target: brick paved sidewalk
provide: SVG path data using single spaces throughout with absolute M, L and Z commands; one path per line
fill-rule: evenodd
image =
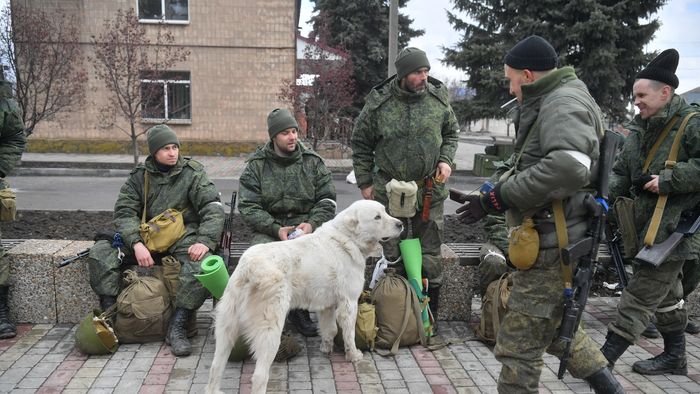
M 212 304 L 208 300 L 198 314 L 199 335 L 194 338 L 192 356 L 176 359 L 163 343 L 121 345 L 116 353 L 108 356 L 85 356 L 74 349 L 74 325 L 19 325 L 19 336 L 10 340 L 0 340 L 0 392 L 25 393 L 166 393 L 203 392 L 215 348 L 209 313 Z M 495 393 L 500 364 L 496 361 L 490 348 L 479 342 L 469 339 L 474 335 L 467 322 L 439 322 L 440 334 L 451 343 L 448 347 L 432 352 L 417 346 L 402 348 L 396 357 L 386 358 L 366 351 L 363 360 L 355 365 L 345 362 L 342 353 L 335 353 L 329 358 L 319 352 L 319 338 L 296 337 L 306 345 L 301 355 L 285 363 L 275 363 L 272 368 L 268 392 L 314 393 Z M 632 346 L 616 365 L 615 372 L 628 393 L 700 393 L 700 337 L 687 335 L 689 376 L 642 376 L 631 371 L 631 363 L 662 352 L 663 339 L 641 340 L 639 346 Z M 605 324 L 614 316 L 617 298 L 591 298 L 585 315 L 585 328 L 594 340 L 602 345 L 607 331 Z M 590 393 L 589 385 L 568 375 L 561 381 L 556 378 L 558 359 L 546 355 L 540 388 L 540 393 Z M 254 363 L 229 362 L 221 385 L 225 392 L 249 393 Z M 478 302 L 474 302 L 474 310 L 479 311 Z

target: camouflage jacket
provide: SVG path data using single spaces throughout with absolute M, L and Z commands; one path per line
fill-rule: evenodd
M 671 131 L 660 146 L 649 167 L 649 174 L 659 174 L 659 194 L 667 194 L 668 198 L 656 238 L 655 243 L 663 242 L 675 230 L 682 212 L 697 207 L 700 202 L 700 113 L 692 118 L 687 125 L 679 148 L 676 165 L 671 169 L 665 169 L 665 162 L 668 158 L 670 149 L 683 117 L 692 112 L 700 112 L 700 108 L 688 105 L 680 96 L 674 95 L 670 102 L 655 115 L 646 120 L 641 119 L 638 114 L 628 126 L 631 134 L 626 138 L 622 152 L 616 161 L 610 181 L 610 194 L 613 199 L 619 196 L 634 198 L 634 212 L 638 238 L 641 248 L 659 195 L 634 187 L 633 182 L 642 175 L 642 168 L 651 148 L 668 122 L 675 114 L 679 115 Z M 693 259 L 700 257 L 700 233 L 696 233 L 695 236 L 685 239 L 676 249 L 670 258 Z
M 169 208 L 184 210 L 183 216 L 186 227 L 186 234 L 170 248 L 170 252 L 182 252 L 195 243 L 203 243 L 213 252 L 219 244 L 225 218 L 225 214 L 217 189 L 207 176 L 202 164 L 194 160 L 180 157 L 176 165 L 167 173 L 160 172 L 155 166 L 153 157 L 149 156 L 144 163 L 140 164 L 134 169 L 121 189 L 114 208 L 114 221 L 117 231 L 120 232 L 125 243 L 130 246 L 141 240 L 139 232 L 144 202 L 144 173 L 148 171 L 149 181 L 146 217 L 146 222 Z
M 0 177 L 4 178 L 15 167 L 26 147 L 26 136 L 25 136 L 21 110 L 17 102 L 13 99 L 11 87 L 10 83 L 6 81 L 0 81 L 0 112 L 2 127 L 0 130 Z M 0 189 L 9 187 L 3 178 L 0 183 Z
M 322 224 L 334 217 L 336 208 L 336 194 L 331 173 L 326 167 L 321 157 L 298 142 L 298 147 L 292 157 L 282 157 L 275 154 L 271 141 L 264 146 L 257 149 L 247 161 L 247 165 L 240 178 L 239 200 L 238 208 L 243 218 L 255 231 L 277 238 L 280 227 L 287 226 L 295 226 L 303 222 L 311 224 L 315 230 Z
M 565 216 L 569 225 L 570 238 L 576 239 L 587 230 L 586 220 L 588 213 L 583 204 L 586 193 L 581 189 L 593 182 L 599 155 L 599 139 L 602 135 L 603 128 L 599 109 L 583 82 L 578 79 L 572 67 L 564 67 L 555 70 L 532 83 L 522 85 L 523 101 L 514 118 L 518 135 L 515 145 L 515 152 L 506 164 L 511 167 L 522 150 L 522 155 L 513 174 L 501 183 L 501 194 L 509 209 L 508 216 L 514 223 L 508 222 L 509 226 L 520 224 L 524 216 L 532 217 L 536 224 L 552 228 L 553 218 L 551 208 L 552 201 L 556 199 L 564 200 Z M 555 232 L 551 231 L 540 239 L 541 247 L 552 247 L 557 244 Z M 502 173 L 506 167 L 496 170 Z
M 458 124 L 454 113 L 449 103 L 448 91 L 444 84 L 437 79 L 429 78 L 427 92 L 415 93 L 402 90 L 395 75 L 373 88 L 367 97 L 365 105 L 356 122 L 351 139 L 353 164 L 358 187 L 363 188 L 374 184 L 374 193 L 385 193 L 385 184 L 393 178 L 402 181 L 418 181 L 435 172 L 438 162 L 444 162 L 452 166 L 458 143 Z M 433 191 L 433 203 L 444 201 L 449 191 L 442 184 Z

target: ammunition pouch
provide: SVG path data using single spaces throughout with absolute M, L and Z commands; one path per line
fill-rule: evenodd
M 522 224 L 512 229 L 509 238 L 509 246 L 508 253 L 510 261 L 518 270 L 526 270 L 530 269 L 537 259 L 540 245 L 538 233 L 531 218 L 525 218 Z
M 621 234 L 625 258 L 633 258 L 636 254 L 638 250 L 638 245 L 637 232 L 634 221 L 634 200 L 626 197 L 618 197 L 613 204 L 613 209 L 617 224 Z
M 10 222 L 16 220 L 16 213 L 17 209 L 16 204 L 16 195 L 15 191 L 10 188 L 7 188 L 0 190 L 0 221 L 5 222 Z

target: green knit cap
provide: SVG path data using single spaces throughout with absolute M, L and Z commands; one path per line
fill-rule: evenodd
M 430 70 L 430 65 L 426 53 L 418 48 L 412 47 L 407 47 L 400 51 L 395 61 L 395 65 L 398 79 L 402 79 L 410 73 L 422 67 L 426 67 Z
M 271 111 L 267 118 L 268 132 L 271 139 L 273 139 L 275 135 L 289 128 L 295 128 L 299 131 L 299 127 L 297 121 L 287 109 L 275 109 Z
M 153 155 L 161 148 L 166 145 L 171 144 L 175 144 L 180 145 L 179 141 L 175 133 L 166 125 L 161 124 L 151 127 L 147 132 L 147 140 L 150 154 Z

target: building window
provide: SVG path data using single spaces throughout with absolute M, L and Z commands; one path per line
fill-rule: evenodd
M 166 72 L 143 72 L 141 80 L 141 116 L 143 121 L 148 122 L 156 122 L 169 121 L 173 123 L 191 123 L 191 95 L 190 90 L 191 84 L 190 77 L 190 73 L 185 71 L 168 71 Z
M 137 0 L 139 19 L 142 22 L 158 22 L 162 21 L 176 23 L 185 23 L 189 21 L 188 0 Z

